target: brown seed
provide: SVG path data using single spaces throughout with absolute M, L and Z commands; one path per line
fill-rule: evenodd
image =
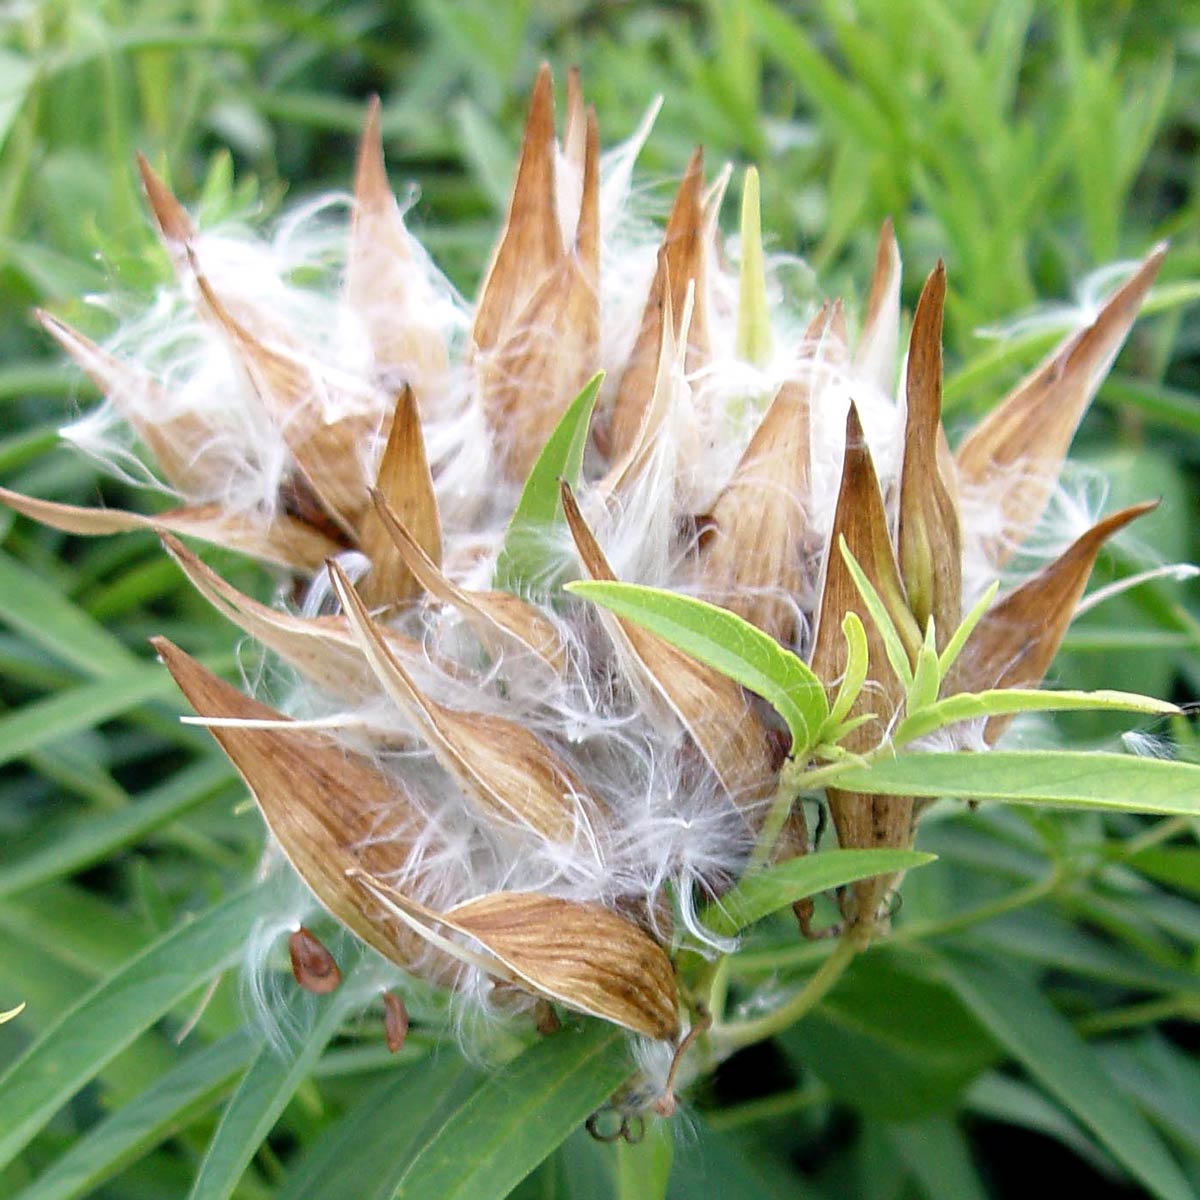
M 341 973 L 331 954 L 307 928 L 302 926 L 288 936 L 288 947 L 292 971 L 297 983 L 307 991 L 319 995 L 333 992 L 341 982 Z
M 385 1038 L 389 1052 L 396 1053 L 403 1047 L 409 1027 L 409 1020 L 407 1010 L 402 999 L 393 992 L 389 990 L 383 992 Z

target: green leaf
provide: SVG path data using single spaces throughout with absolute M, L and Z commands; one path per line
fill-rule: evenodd
M 744 878 L 730 891 L 707 906 L 701 915 L 702 923 L 719 935 L 728 936 L 800 899 L 877 875 L 885 875 L 916 868 L 933 861 L 936 856 L 910 850 L 888 849 L 833 849 L 791 859 Z
M 858 959 L 821 1004 L 780 1037 L 787 1054 L 802 1068 L 815 1074 L 837 1098 L 873 1120 L 913 1120 L 954 1109 L 962 1093 L 980 1072 L 996 1062 L 996 1045 L 981 1023 L 944 981 L 928 973 L 915 958 L 882 948 Z
M 332 996 L 312 997 L 302 992 L 294 998 L 303 1015 L 298 1016 L 299 1036 L 285 1048 L 265 1042 L 229 1101 L 208 1147 L 190 1192 L 190 1200 L 225 1200 L 232 1195 L 258 1149 L 355 1002 L 361 999 L 351 975 Z
M 1169 846 L 1165 847 L 1149 847 L 1140 851 L 1127 860 L 1130 865 L 1149 878 L 1167 886 L 1200 897 L 1200 848 L 1193 846 Z
M 623 1033 L 594 1021 L 581 1030 L 569 1029 L 541 1040 L 500 1069 L 481 1079 L 424 1135 L 397 1180 L 396 1198 L 404 1200 L 499 1200 L 544 1159 L 632 1073 Z
M 913 684 L 912 667 L 899 632 L 882 599 L 848 547 L 844 536 L 839 536 L 839 549 L 854 583 L 884 645 L 886 655 L 893 671 L 907 692 L 911 691 Z
M 8 1164 L 65 1102 L 146 1029 L 236 959 L 252 922 L 262 909 L 263 898 L 257 890 L 239 894 L 167 934 L 85 996 L 56 1023 L 0 1079 L 0 1093 L 3 1097 L 4 1125 L 0 1135 L 0 1168 Z
M 939 658 L 939 670 L 943 678 L 947 675 L 979 622 L 991 606 L 999 590 L 999 581 L 994 581 L 984 592 L 949 639 Z
M 898 1156 L 918 1183 L 927 1200 L 987 1200 L 987 1192 L 972 1161 L 965 1139 L 960 1129 L 947 1117 L 933 1116 L 916 1123 L 894 1124 L 886 1126 L 886 1135 L 898 1152 Z
M 740 262 L 736 341 L 736 352 L 742 360 L 761 366 L 769 360 L 771 353 L 771 335 L 763 255 L 758 171 L 750 166 L 745 173 L 741 212 Z
M 1194 1194 L 1175 1161 L 1140 1112 L 1117 1091 L 1095 1054 L 1035 985 L 993 960 L 957 953 L 947 959 L 944 974 L 959 995 L 1015 1060 L 1086 1127 L 1130 1174 L 1160 1200 L 1194 1200 Z
M 130 709 L 151 700 L 161 700 L 173 695 L 176 690 L 168 673 L 157 666 L 145 665 L 126 670 L 120 675 L 84 684 L 48 698 L 31 702 L 0 718 L 0 765 L 120 715 Z
M 390 1200 L 395 1195 L 399 1176 L 423 1140 L 424 1131 L 442 1109 L 451 1095 L 481 1085 L 484 1073 L 465 1064 L 459 1056 L 435 1054 L 415 1065 L 394 1067 L 385 1079 L 367 1093 L 319 1137 L 292 1172 L 278 1200 Z
M 895 743 L 901 745 L 957 722 L 1025 712 L 1068 711 L 1121 711 L 1155 715 L 1171 715 L 1180 711 L 1175 704 L 1136 694 L 1114 691 L 1057 691 L 1012 688 L 991 690 L 979 693 L 960 693 L 913 710 L 897 727 L 893 736 Z
M 167 782 L 147 793 L 135 803 L 115 812 L 80 817 L 74 814 L 63 820 L 43 823 L 27 843 L 12 845 L 0 867 L 0 898 L 58 877 L 73 874 L 126 846 L 136 844 L 168 822 L 175 819 L 214 796 L 219 789 L 235 778 L 226 760 L 214 757 L 201 761 L 171 777 Z
M 70 1200 L 93 1193 L 100 1184 L 206 1112 L 233 1083 L 253 1057 L 258 1039 L 249 1029 L 238 1030 L 212 1046 L 188 1056 L 136 1098 L 86 1132 L 32 1184 L 17 1195 L 16 1200 Z
M 853 767 L 838 775 L 837 787 L 864 793 L 936 797 L 947 796 L 1067 808 L 1092 808 L 1119 811 L 1200 816 L 1200 765 L 1117 754 L 1067 751 L 993 751 L 984 753 L 907 753 L 863 767 Z
M 34 643 L 47 649 L 57 658 L 92 675 L 127 674 L 139 665 L 136 656 L 90 616 L 67 599 L 60 589 L 9 555 L 0 552 L 0 613 L 5 623 L 20 631 Z
M 922 645 L 918 652 L 913 674 L 913 683 L 906 699 L 906 710 L 912 714 L 933 705 L 936 701 L 941 682 L 941 673 L 935 640 L 935 626 L 932 618 L 930 618 Z M 901 740 L 897 735 L 897 743 Z
M 576 487 L 580 472 L 592 414 L 603 378 L 603 372 L 597 372 L 587 383 L 567 408 L 539 454 L 524 485 L 496 562 L 493 586 L 518 595 L 546 591 L 560 570 L 552 548 L 553 532 L 564 520 L 561 508 L 560 479 Z
M 842 679 L 828 718 L 819 736 L 820 741 L 838 741 L 838 727 L 842 725 L 864 685 L 869 667 L 869 647 L 864 625 L 856 612 L 848 610 L 843 618 L 842 629 L 847 648 L 847 659 Z
M 830 712 L 823 685 L 807 665 L 765 633 L 734 613 L 693 597 L 639 585 L 604 581 L 579 581 L 568 584 L 566 589 L 652 631 L 685 653 L 729 677 L 769 702 L 785 721 L 792 736 L 791 756 L 801 758 L 809 750 Z
M 649 1119 L 642 1141 L 632 1144 L 619 1139 L 615 1146 L 617 1163 L 616 1176 L 616 1200 L 665 1200 L 673 1156 L 674 1130 L 670 1121 Z

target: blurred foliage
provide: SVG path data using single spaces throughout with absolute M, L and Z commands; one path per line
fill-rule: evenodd
M 1080 439 L 1084 457 L 1112 477 L 1113 499 L 1165 496 L 1143 542 L 1169 560 L 1200 559 L 1196 497 L 1200 439 L 1200 249 L 1200 7 L 1196 3 L 997 0 L 710 0 L 706 3 L 244 0 L 12 0 L 0 6 L 0 461 L 8 485 L 55 499 L 119 498 L 122 489 L 54 445 L 56 426 L 90 395 L 27 319 L 34 304 L 95 324 L 79 298 L 103 288 L 142 294 L 165 269 L 140 203 L 132 152 L 141 148 L 206 217 L 270 215 L 284 198 L 346 185 L 365 97 L 380 93 L 392 178 L 420 187 L 412 224 L 464 291 L 473 289 L 507 192 L 527 86 L 539 61 L 579 65 L 609 140 L 632 128 L 657 92 L 667 101 L 640 165 L 650 198 L 662 200 L 697 139 L 713 161 L 760 162 L 770 250 L 805 257 L 801 287 L 861 297 L 880 219 L 892 215 L 907 257 L 906 302 L 939 254 L 949 267 L 947 408 L 950 418 L 986 407 L 1053 340 L 1053 310 L 1091 270 L 1172 239 L 1161 284 Z M 303 1197 L 430 1195 L 412 1156 L 422 1137 L 463 1155 L 454 1127 L 465 1105 L 487 1106 L 487 1080 L 430 1051 L 419 1021 L 400 1061 L 388 1058 L 375 1025 L 300 1013 L 293 1058 L 277 1056 L 245 1022 L 234 964 L 249 923 L 262 830 L 202 731 L 178 724 L 174 690 L 143 649 L 149 633 L 166 633 L 221 670 L 235 667 L 231 638 L 144 535 L 84 543 L 0 515 L 0 836 L 0 1011 L 26 1000 L 26 1012 L 0 1028 L 0 1065 L 47 1038 L 0 1088 L 0 1194 L 26 1199 L 184 1196 Z M 1200 1004 L 1197 832 L 1194 822 L 985 810 L 941 813 L 921 834 L 942 861 L 910 879 L 892 945 L 863 958 L 822 1006 L 774 1044 L 744 1052 L 699 1094 L 678 1138 L 666 1196 L 926 1198 L 1025 1195 L 1045 1172 L 1062 1169 L 1094 1195 L 1186 1196 L 1200 1185 L 1200 1075 L 1193 1057 Z M 1157 582 L 1099 609 L 1073 632 L 1058 680 L 1195 699 L 1200 687 L 1200 628 L 1195 593 Z M 520 1197 L 661 1197 L 664 1149 L 538 1142 L 539 1095 L 488 1151 L 549 1158 L 516 1190 Z M 730 980 L 801 979 L 823 954 L 781 923 L 754 937 Z M 1041 304 L 1040 318 L 997 341 L 978 332 Z M 263 587 L 257 569 L 228 559 L 219 567 L 243 587 Z M 560 1066 L 566 1082 L 603 1081 L 591 1061 Z M 1172 731 L 1183 757 L 1200 757 L 1196 736 L 1181 721 Z M 1107 736 L 1107 727 L 1072 722 L 1074 745 Z M 1144 565 L 1118 553 L 1104 568 L 1113 579 Z

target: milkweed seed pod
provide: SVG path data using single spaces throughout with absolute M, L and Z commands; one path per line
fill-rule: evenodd
M 279 849 L 323 908 L 392 964 L 473 997 L 525 1007 L 548 1029 L 555 1004 L 670 1043 L 682 1033 L 676 954 L 727 946 L 697 915 L 755 864 L 810 849 L 799 806 L 765 855 L 758 841 L 789 764 L 782 723 L 760 698 L 650 629 L 564 592 L 566 580 L 621 580 L 701 597 L 734 613 L 804 658 L 834 701 L 852 665 L 844 628 L 855 613 L 867 638 L 863 685 L 845 713 L 839 751 L 866 755 L 895 736 L 926 648 L 939 655 L 997 578 L 1006 584 L 955 652 L 941 695 L 1039 685 L 1062 639 L 1102 544 L 1148 506 L 1142 504 L 1065 533 L 1048 516 L 1071 439 L 1153 282 L 1164 252 L 1156 247 L 1099 309 L 951 450 L 941 423 L 943 265 L 929 273 L 901 352 L 900 249 L 885 225 L 856 338 L 840 300 L 804 314 L 775 303 L 757 225 L 757 176 L 747 175 L 738 273 L 733 275 L 717 226 L 728 171 L 708 180 L 699 150 L 688 164 L 660 238 L 632 208 L 629 174 L 650 125 L 605 154 L 573 74 L 560 136 L 548 68 L 535 83 L 506 219 L 472 306 L 457 295 L 410 232 L 384 172 L 377 105 L 371 105 L 362 137 L 340 279 L 330 288 L 293 281 L 303 215 L 266 243 L 201 231 L 148 163 L 139 164 L 150 211 L 177 283 L 160 305 L 172 328 L 121 334 L 103 348 L 47 313 L 43 325 L 104 393 L 104 405 L 67 433 L 86 449 L 173 498 L 155 515 L 83 508 L 2 492 L 16 511 L 74 534 L 153 528 L 191 583 L 226 618 L 292 670 L 307 720 L 294 720 L 216 678 L 171 642 L 156 641 L 160 657 L 246 782 Z M 842 847 L 909 847 L 920 805 L 908 796 L 866 796 L 832 786 L 822 795 Z M 275 607 L 240 593 L 178 539 L 222 544 L 275 565 L 287 583 Z M 327 950 L 296 921 L 289 944 L 296 980 L 314 992 L 333 990 L 341 978 Z M 841 896 L 846 922 L 870 933 L 898 881 L 876 877 Z M 985 752 L 1005 730 L 1004 715 L 941 728 L 941 747 Z M 397 998 L 385 999 L 389 1045 L 400 1046 L 408 1017 Z

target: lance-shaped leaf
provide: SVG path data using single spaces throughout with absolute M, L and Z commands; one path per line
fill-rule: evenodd
M 905 440 L 901 474 L 898 531 L 898 558 L 910 608 L 922 630 L 933 617 L 939 651 L 961 619 L 961 540 L 957 506 L 942 470 L 953 470 L 953 463 L 939 451 L 946 444 L 941 422 L 942 380 L 942 315 L 945 293 L 945 269 L 940 260 L 924 285 L 913 320 L 907 364 Z
M 856 584 L 846 556 L 840 551 L 843 543 L 879 597 L 901 637 L 911 663 L 921 643 L 906 600 L 889 535 L 888 524 L 875 470 L 853 403 L 847 416 L 843 471 L 826 562 L 811 667 L 825 683 L 831 702 L 848 665 L 848 645 L 841 628 L 848 612 L 857 613 L 868 636 L 869 680 L 848 711 L 847 722 L 871 712 L 875 718 L 856 725 L 844 735 L 841 745 L 851 752 L 863 752 L 877 745 L 904 697 L 904 686 L 889 662 L 883 638 Z M 831 788 L 828 792 L 831 811 L 842 848 L 907 847 L 912 838 L 912 800 L 899 796 L 871 797 Z M 884 877 L 855 884 L 856 920 L 871 923 L 890 882 Z
M 796 636 L 796 605 L 806 590 L 808 561 L 817 541 L 806 512 L 810 489 L 810 397 L 807 387 L 794 381 L 783 384 L 760 422 L 730 480 L 715 501 L 709 515 L 712 521 L 700 550 L 699 578 L 707 595 L 785 644 Z
M 204 450 L 212 441 L 212 431 L 193 413 L 170 415 L 170 405 L 157 380 L 136 365 L 118 360 L 68 325 L 40 309 L 36 314 L 40 323 L 107 398 L 149 452 L 166 482 L 183 495 L 213 493 L 215 483 L 204 460 Z
M 525 892 L 495 892 L 461 904 L 444 913 L 435 912 L 376 879 L 361 878 L 361 886 L 393 904 L 416 927 L 437 938 L 435 944 L 454 954 L 456 944 L 437 936 L 436 925 L 466 936 L 483 946 L 485 958 L 467 949 L 462 958 L 497 976 L 584 1013 L 605 1019 L 653 1038 L 673 1039 L 679 1030 L 674 970 L 664 950 L 643 929 L 601 906 Z
M 663 638 L 631 620 L 605 616 L 605 624 L 618 645 L 629 654 L 642 682 L 664 701 L 683 726 L 733 800 L 749 817 L 775 779 L 775 756 L 767 730 L 734 680 L 683 652 Z M 569 486 L 562 489 L 563 510 L 583 568 L 590 580 L 615 581 L 614 573 L 579 510 Z M 759 820 L 762 813 L 754 813 L 752 819 Z
M 38 499 L 0 488 L 0 501 L 24 516 L 64 532 L 85 536 L 100 536 L 137 530 L 166 531 L 207 541 L 266 561 L 304 572 L 315 570 L 340 547 L 314 527 L 287 515 L 277 515 L 268 522 L 255 520 L 254 514 L 230 512 L 215 504 L 178 508 L 151 515 L 116 509 L 97 509 Z
M 1098 554 L 1105 541 L 1137 517 L 1155 508 L 1158 502 L 1145 502 L 1114 513 L 1085 532 L 1057 559 L 1005 597 L 982 617 L 963 649 L 942 689 L 944 695 L 1016 687 L 1035 687 L 1041 682 L 1070 624 Z M 1011 716 L 995 716 L 986 723 L 985 739 L 993 744 L 1012 720 Z
M 900 311 L 901 259 L 891 217 L 883 222 L 878 239 L 873 273 L 867 298 L 861 333 L 853 355 L 856 368 L 885 394 L 890 396 L 895 381 Z
M 698 147 L 691 157 L 671 210 L 659 254 L 657 267 L 638 332 L 619 385 L 605 439 L 610 456 L 618 460 L 628 452 L 642 428 L 644 414 L 655 393 L 666 324 L 673 339 L 681 337 L 681 325 L 690 284 L 693 292 L 693 307 L 688 336 L 688 370 L 696 369 L 707 357 L 708 342 L 704 301 L 705 287 L 705 213 L 703 203 L 703 154 Z
M 1129 280 L 1109 298 L 1089 327 L 1065 340 L 991 412 L 958 448 L 956 458 L 961 486 L 982 492 L 981 500 L 999 508 L 1002 518 L 1001 529 L 986 548 L 998 565 L 1004 563 L 1021 544 L 1042 513 L 1077 428 L 1119 350 L 1158 271 L 1167 248 L 1162 243 L 1149 254 Z
M 637 585 L 592 580 L 568 584 L 566 589 L 654 633 L 689 656 L 717 670 L 768 701 L 782 717 L 792 736 L 791 756 L 803 759 L 830 714 L 821 682 L 803 661 L 758 629 L 731 612 L 687 595 Z
M 597 808 L 569 768 L 531 732 L 514 722 L 492 714 L 455 710 L 426 696 L 401 664 L 343 572 L 332 560 L 329 565 L 331 580 L 348 619 L 371 666 L 388 695 L 402 709 L 429 744 L 440 765 L 453 776 L 463 790 L 484 813 L 503 824 L 514 825 L 555 843 L 568 844 L 585 832 L 591 815 Z
M 410 236 L 387 179 L 381 144 L 379 100 L 372 96 L 360 140 L 354 184 L 354 204 L 346 267 L 346 302 L 364 323 L 377 370 L 399 369 L 420 387 L 434 385 L 447 369 L 446 341 L 433 314 L 433 297 L 427 281 L 423 253 Z
M 401 391 L 392 418 L 389 433 L 376 475 L 376 493 L 382 496 L 415 539 L 423 553 L 435 564 L 440 564 L 442 549 L 441 524 L 423 437 L 417 400 L 412 388 L 406 385 Z M 407 564 L 381 520 L 376 505 L 371 505 L 364 513 L 359 532 L 359 546 L 371 561 L 370 571 L 359 586 L 364 599 L 371 607 L 390 605 L 419 596 L 422 586 Z
M 741 247 L 736 348 L 740 357 L 753 364 L 764 365 L 770 358 L 772 348 L 763 249 L 758 171 L 752 167 L 746 170 L 742 202 L 740 239 Z
M 301 617 L 273 609 L 240 592 L 172 537 L 163 535 L 164 548 L 173 557 L 195 588 L 219 613 L 292 666 L 306 678 L 340 698 L 361 702 L 378 694 L 374 676 L 344 616 Z M 422 646 L 390 628 L 383 633 L 395 655 L 423 659 Z
M 476 358 L 483 407 L 494 433 L 494 445 L 509 478 L 524 479 L 569 403 L 598 367 L 600 324 L 598 260 L 599 235 L 598 176 L 598 139 L 594 115 L 589 114 L 581 203 L 574 247 L 560 256 L 552 271 L 525 304 L 499 332 L 494 346 Z
M 407 868 L 414 839 L 431 835 L 419 828 L 420 816 L 396 780 L 382 775 L 362 759 L 315 732 L 287 729 L 288 719 L 272 709 L 244 696 L 164 638 L 152 643 L 192 707 L 200 716 L 278 722 L 270 729 L 217 725 L 209 730 L 247 784 L 267 824 L 291 864 L 322 905 L 366 943 L 403 968 L 438 960 L 412 930 L 382 905 L 370 899 L 348 877 L 347 872 L 365 871 L 390 877 Z M 435 973 L 444 977 L 448 964 L 439 963 Z
M 458 609 L 489 653 L 499 658 L 516 645 L 540 658 L 559 676 L 566 669 L 566 648 L 556 626 L 536 607 L 508 592 L 464 589 L 450 580 L 426 553 L 381 493 L 373 490 L 372 498 L 377 519 L 392 541 L 397 553 L 420 586 L 434 599 Z
M 554 116 L 552 82 L 548 64 L 541 64 L 531 96 L 516 175 L 505 224 L 479 292 L 471 341 L 477 350 L 488 351 L 495 347 L 505 329 L 556 268 L 562 255 L 562 242 L 556 209 Z

